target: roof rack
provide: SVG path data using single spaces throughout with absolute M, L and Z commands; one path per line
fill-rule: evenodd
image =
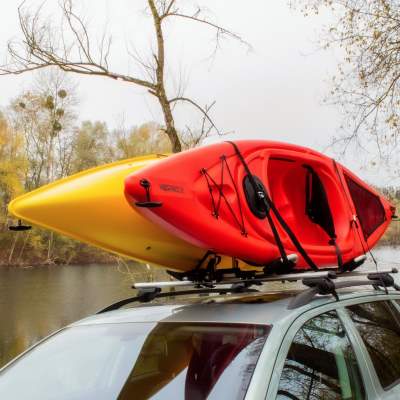
M 391 287 L 400 292 L 400 286 L 396 284 L 391 274 L 399 273 L 397 269 L 394 268 L 389 270 L 384 270 L 377 272 L 355 272 L 342 274 L 340 277 L 362 277 L 367 278 L 362 280 L 340 280 L 336 281 L 331 279 L 321 278 L 315 278 L 315 277 L 303 279 L 302 283 L 310 288 L 295 296 L 290 302 L 287 309 L 295 309 L 307 304 L 317 295 L 333 295 L 337 301 L 340 300 L 336 290 L 340 289 L 361 286 L 365 286 L 372 285 L 375 290 L 383 288 L 387 294 L 388 292 L 387 288 Z
M 393 278 L 390 274 L 399 273 L 395 267 L 391 269 L 383 269 L 379 272 L 361 271 L 344 272 L 340 273 L 336 270 L 330 270 L 314 272 L 306 272 L 277 275 L 257 278 L 243 279 L 231 279 L 218 282 L 174 281 L 158 282 L 136 283 L 131 287 L 139 291 L 136 296 L 119 301 L 99 311 L 98 314 L 118 309 L 128 304 L 136 302 L 146 303 L 158 298 L 162 298 L 198 294 L 223 294 L 246 293 L 259 292 L 254 286 L 259 287 L 270 282 L 296 282 L 301 281 L 303 285 L 309 287 L 294 297 L 288 305 L 288 309 L 294 309 L 309 303 L 316 295 L 332 295 L 338 300 L 337 289 L 361 286 L 372 285 L 376 289 L 382 288 L 387 292 L 387 288 L 391 287 L 399 291 L 400 287 L 395 283 Z M 187 290 L 171 291 L 162 291 L 170 288 L 183 288 Z M 343 280 L 343 278 L 365 278 L 362 280 Z

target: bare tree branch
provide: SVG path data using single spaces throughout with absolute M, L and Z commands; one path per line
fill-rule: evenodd
M 253 49 L 250 43 L 246 41 L 239 35 L 227 29 L 204 18 L 198 16 L 202 13 L 200 8 L 196 13 L 192 15 L 188 15 L 177 12 L 173 12 L 167 13 L 160 18 L 165 19 L 171 17 L 176 17 L 185 19 L 189 20 L 206 25 L 216 30 L 217 42 L 221 36 L 225 36 L 235 40 L 246 46 L 249 51 Z
M 155 83 L 135 77 L 114 72 L 108 69 L 108 58 L 110 51 L 111 37 L 107 41 L 103 35 L 99 59 L 95 60 L 90 48 L 90 39 L 84 21 L 73 11 L 72 0 L 65 0 L 61 5 L 62 12 L 68 27 L 73 34 L 75 40 L 67 45 L 63 35 L 61 36 L 63 45 L 60 49 L 56 44 L 56 40 L 52 36 L 52 27 L 45 23 L 41 23 L 39 18 L 41 7 L 32 16 L 22 8 L 23 2 L 18 9 L 20 27 L 24 36 L 24 40 L 21 44 L 22 48 L 12 42 L 8 42 L 8 52 L 13 62 L 7 65 L 0 66 L 0 75 L 18 74 L 54 66 L 58 67 L 64 71 L 87 75 L 102 76 L 120 80 L 131 83 L 151 89 L 156 89 Z M 75 60 L 70 55 L 74 48 L 82 56 Z
M 177 97 L 170 100 L 169 101 L 170 105 L 172 103 L 181 101 L 182 102 L 187 102 L 189 103 L 199 110 L 210 123 L 212 127 L 212 129 L 213 127 L 220 136 L 222 134 L 221 133 L 211 118 L 208 113 L 209 109 L 215 105 L 215 101 L 212 103 L 210 107 L 205 109 L 189 98 L 183 97 Z M 203 126 L 204 128 L 204 123 Z
M 141 74 L 137 75 L 127 74 L 114 71 L 110 65 L 112 38 L 105 30 L 97 43 L 90 35 L 88 25 L 84 18 L 75 11 L 73 0 L 60 0 L 60 9 L 62 17 L 61 27 L 52 25 L 52 20 L 43 16 L 44 3 L 31 14 L 24 0 L 18 8 L 18 15 L 20 28 L 23 35 L 23 40 L 15 42 L 9 41 L 7 48 L 10 62 L 0 65 L 0 75 L 19 74 L 51 67 L 56 67 L 65 72 L 91 76 L 99 76 L 128 82 L 147 89 L 149 93 L 156 97 L 163 113 L 164 123 L 162 129 L 167 135 L 172 145 L 173 152 L 178 152 L 182 149 L 173 114 L 173 105 L 178 102 L 188 102 L 198 109 L 203 116 L 200 132 L 200 137 L 207 135 L 214 129 L 218 134 L 221 134 L 207 112 L 215 103 L 208 107 L 202 108 L 193 100 L 183 95 L 183 85 L 178 84 L 178 94 L 170 100 L 166 87 L 166 60 L 163 21 L 167 18 L 175 17 L 197 22 L 216 31 L 217 50 L 220 38 L 225 37 L 236 40 L 250 48 L 252 47 L 237 34 L 206 18 L 204 10 L 199 7 L 193 12 L 187 12 L 188 6 L 180 6 L 179 0 L 146 0 L 151 13 L 156 42 L 155 49 L 150 59 L 146 60 L 135 52 L 127 48 L 127 53 L 141 69 Z
M 344 114 L 342 134 L 333 141 L 345 151 L 351 143 L 360 148 L 367 148 L 377 150 L 382 160 L 388 160 L 397 144 L 400 132 L 400 9 L 398 1 L 392 0 L 377 1 L 373 0 L 292 0 L 291 4 L 301 9 L 306 16 L 318 12 L 325 7 L 334 17 L 320 38 L 321 48 L 339 47 L 344 57 L 338 68 L 338 72 L 332 81 L 332 92 L 326 97 L 326 102 L 340 107 Z

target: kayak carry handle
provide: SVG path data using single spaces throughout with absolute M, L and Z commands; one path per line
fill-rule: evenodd
M 163 202 L 159 202 L 151 201 L 150 192 L 151 182 L 146 179 L 141 179 L 140 181 L 140 185 L 145 189 L 146 195 L 146 201 L 142 202 L 135 202 L 136 207 L 147 208 L 154 208 L 161 207 Z
M 21 220 L 18 220 L 18 224 L 16 225 L 12 225 L 8 227 L 10 231 L 26 231 L 31 229 L 32 227 L 28 225 L 23 225 Z

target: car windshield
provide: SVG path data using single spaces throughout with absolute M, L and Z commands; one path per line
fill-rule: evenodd
M 257 361 L 270 329 L 265 325 L 198 323 L 133 323 L 78 326 L 66 329 L 48 339 L 4 369 L 0 376 L 0 398 L 9 399 L 56 399 L 60 400 L 89 399 L 192 399 L 242 399 L 245 395 Z

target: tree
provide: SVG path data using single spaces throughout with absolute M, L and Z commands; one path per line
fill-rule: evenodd
M 129 129 L 122 128 L 115 130 L 114 135 L 116 141 L 117 157 L 123 159 L 153 153 L 167 153 L 171 152 L 171 145 L 164 135 L 160 135 L 160 128 L 157 123 L 147 123 L 140 126 Z
M 32 190 L 55 179 L 60 178 L 69 174 L 72 151 L 71 141 L 72 137 L 72 126 L 74 119 L 75 98 L 72 84 L 66 79 L 64 75 L 53 71 L 53 73 L 38 77 L 35 87 L 20 94 L 12 103 L 10 107 L 9 117 L 14 131 L 19 132 L 24 136 L 26 156 L 29 163 L 28 174 L 25 180 L 26 190 Z
M 28 165 L 25 155 L 25 144 L 23 135 L 18 132 L 14 132 L 10 126 L 9 122 L 4 114 L 0 113 L 0 254 L 2 253 L 11 261 L 18 238 L 18 235 L 11 237 L 8 232 L 9 221 L 7 207 L 9 202 L 16 196 L 23 192 L 23 181 Z
M 112 161 L 113 157 L 113 152 L 112 147 L 109 143 L 109 132 L 105 123 L 99 122 L 83 121 L 80 128 L 75 131 L 73 142 L 73 155 L 72 166 L 73 172 L 81 171 L 102 164 Z
M 367 149 L 372 144 L 377 147 L 381 158 L 388 158 L 392 150 L 398 143 L 400 127 L 400 8 L 397 0 L 295 0 L 291 3 L 301 7 L 305 15 L 317 14 L 325 7 L 332 17 L 321 37 L 322 48 L 332 47 L 339 48 L 344 60 L 339 65 L 338 75 L 333 78 L 333 88 L 326 100 L 343 108 L 345 115 L 344 133 L 339 137 L 335 138 L 335 142 L 341 144 L 344 151 L 350 143 Z
M 75 100 L 73 90 L 73 85 L 59 72 L 54 70 L 49 74 L 38 76 L 35 87 L 30 90 L 24 92 L 13 101 L 9 109 L 9 117 L 12 129 L 11 138 L 23 137 L 23 149 L 27 165 L 24 178 L 18 182 L 24 185 L 26 190 L 32 190 L 55 179 L 65 176 L 70 173 L 73 150 L 72 143 L 72 125 L 75 118 L 74 111 Z M 20 254 L 22 256 L 28 237 L 37 243 L 42 241 L 47 243 L 47 263 L 53 263 L 54 233 L 38 235 L 36 231 L 34 235 L 26 235 Z M 9 262 L 11 262 L 18 237 L 16 234 L 10 253 Z M 7 203 L 11 200 L 13 196 L 9 197 Z
M 23 135 L 18 132 L 14 132 L 11 128 L 5 116 L 0 112 L 0 221 L 3 225 L 3 230 L 7 229 L 7 205 L 13 198 L 23 192 L 23 180 L 27 167 L 27 161 L 25 157 L 24 146 L 24 140 Z
M 173 152 L 181 152 L 182 146 L 175 124 L 173 113 L 174 106 L 178 103 L 187 103 L 193 106 L 204 115 L 210 124 L 215 128 L 214 124 L 208 114 L 208 108 L 200 106 L 193 100 L 183 95 L 181 91 L 172 96 L 167 93 L 166 80 L 165 30 L 167 21 L 180 19 L 198 24 L 213 30 L 216 36 L 216 50 L 222 38 L 231 38 L 250 47 L 241 37 L 212 21 L 201 7 L 191 7 L 183 1 L 175 0 L 146 0 L 155 35 L 155 50 L 149 60 L 139 57 L 135 54 L 130 54 L 143 70 L 143 77 L 114 71 L 110 63 L 110 53 L 112 45 L 111 37 L 104 32 L 100 43 L 96 43 L 95 39 L 90 35 L 88 25 L 85 21 L 75 10 L 73 0 L 61 0 L 60 5 L 63 18 L 61 27 L 55 27 L 48 18 L 42 18 L 42 6 L 32 13 L 22 3 L 18 10 L 20 27 L 23 35 L 23 41 L 17 42 L 9 42 L 8 46 L 9 62 L 0 67 L 0 74 L 18 74 L 53 66 L 57 67 L 64 71 L 85 75 L 100 76 L 124 81 L 144 88 L 157 99 L 162 111 L 164 119 L 163 130 L 169 138 Z

